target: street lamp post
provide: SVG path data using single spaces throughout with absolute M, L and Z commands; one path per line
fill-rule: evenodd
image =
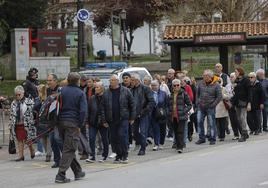
M 126 18 L 127 14 L 126 16 L 126 11 L 127 10 L 123 9 L 120 14 L 120 17 L 122 21 L 123 27 L 123 54 L 127 53 L 126 52 Z
M 84 43 L 84 23 L 79 20 L 77 20 L 78 22 L 78 43 L 77 60 L 78 60 L 77 64 L 77 68 L 80 69 L 81 66 L 85 66 L 82 64 L 84 64 L 85 60 L 85 55 L 86 45 Z M 83 0 L 77 0 L 77 12 L 81 9 L 83 8 Z

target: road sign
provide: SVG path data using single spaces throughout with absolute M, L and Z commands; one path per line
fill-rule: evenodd
M 77 19 L 82 22 L 85 22 L 90 19 L 90 12 L 88 10 L 84 9 L 80 9 L 77 13 Z

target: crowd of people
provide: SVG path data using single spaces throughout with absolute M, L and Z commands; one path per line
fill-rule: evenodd
M 94 163 L 96 159 L 96 154 L 101 153 L 102 158 L 97 161 L 104 162 L 109 158 L 114 158 L 114 163 L 128 164 L 128 155 L 130 148 L 135 147 L 138 156 L 142 156 L 146 154 L 147 145 L 153 142 L 153 151 L 164 149 L 165 139 L 172 140 L 174 149 L 181 154 L 186 146 L 187 142 L 192 141 L 194 132 L 198 132 L 198 139 L 195 143 L 199 145 L 208 141 L 210 145 L 214 145 L 217 141 L 224 142 L 226 134 L 230 134 L 229 123 L 234 134 L 233 139 L 244 143 L 252 135 L 257 135 L 263 131 L 267 133 L 268 91 L 268 81 L 265 77 L 265 73 L 263 69 L 245 75 L 243 68 L 239 67 L 230 76 L 222 71 L 222 65 L 217 63 L 214 71 L 209 69 L 203 72 L 203 79 L 198 84 L 194 78 L 188 77 L 186 71 L 177 72 L 173 69 L 169 69 L 166 75 L 154 74 L 153 79 L 148 76 L 141 79 L 139 74 L 132 74 L 125 72 L 122 76 L 122 84 L 117 75 L 110 75 L 110 87 L 106 89 L 100 79 L 87 77 L 74 72 L 69 73 L 67 79 L 59 82 L 56 74 L 49 74 L 47 78 L 47 84 L 38 84 L 38 70 L 34 68 L 30 69 L 26 80 L 23 85 L 15 88 L 15 98 L 11 105 L 10 121 L 11 139 L 17 140 L 19 157 L 15 161 L 23 161 L 25 144 L 29 146 L 32 159 L 41 153 L 46 153 L 46 162 L 50 161 L 53 153 L 54 163 L 51 168 L 60 168 L 54 182 L 65 183 L 71 181 L 64 175 L 69 167 L 73 170 L 76 180 L 83 178 L 85 175 L 75 155 L 77 148 L 81 156 L 80 160 L 84 160 L 89 163 Z M 33 143 L 37 143 L 37 152 L 34 151 Z

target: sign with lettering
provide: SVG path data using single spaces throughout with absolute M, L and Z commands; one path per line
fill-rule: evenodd
M 59 30 L 38 30 L 38 52 L 65 52 L 66 50 L 66 35 L 65 31 Z
M 220 43 L 230 43 L 241 42 L 245 42 L 246 40 L 246 33 L 242 32 L 244 33 L 228 33 L 206 34 L 198 34 L 194 35 L 194 43 L 199 44 L 203 44 Z

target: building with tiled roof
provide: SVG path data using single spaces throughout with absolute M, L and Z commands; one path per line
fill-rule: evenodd
M 210 46 L 219 47 L 220 58 L 219 62 L 223 64 L 223 67 L 227 73 L 228 71 L 228 46 L 237 45 L 268 45 L 268 21 L 260 21 L 256 22 L 237 22 L 215 23 L 204 23 L 182 24 L 166 25 L 163 37 L 163 42 L 171 46 L 171 55 L 172 67 L 177 70 L 181 69 L 181 47 L 195 47 Z

